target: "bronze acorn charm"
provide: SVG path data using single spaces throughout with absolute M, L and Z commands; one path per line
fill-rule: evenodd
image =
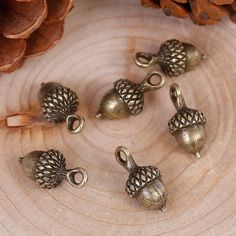
M 184 99 L 181 93 L 179 86 L 176 84 L 172 84 L 170 88 L 170 94 L 172 101 L 176 108 L 177 112 L 171 119 L 168 124 L 170 134 L 174 135 L 177 141 L 185 151 L 189 152 L 194 154 L 196 158 L 200 158 L 200 149 L 204 146 L 206 138 L 205 131 L 205 127 L 206 119 L 202 113 L 196 110 L 188 108 L 185 103 Z
M 138 166 L 133 159 L 130 153 L 126 147 L 117 147 L 115 153 L 116 159 L 118 163 L 128 170 L 130 174 L 128 179 L 126 183 L 126 187 L 125 189 L 127 193 L 130 197 L 135 198 L 143 205 L 146 207 L 154 209 L 159 209 L 163 212 L 167 211 L 166 210 L 167 194 L 166 188 L 161 178 L 161 175 L 159 169 L 153 166 Z M 126 159 L 122 158 L 122 153 L 125 158 Z
M 75 92 L 70 89 L 65 87 L 58 83 L 52 82 L 43 83 L 39 92 L 39 101 L 42 108 L 44 118 L 50 122 L 59 123 L 66 122 L 67 127 L 70 133 L 79 133 L 84 127 L 84 118 L 74 114 L 78 110 L 79 102 L 78 97 Z M 76 121 L 80 122 L 77 127 L 73 127 Z
M 54 188 L 60 184 L 63 179 L 66 179 L 71 185 L 76 187 L 80 187 L 84 186 L 88 179 L 87 173 L 84 169 L 80 168 L 70 169 L 66 169 L 66 165 L 65 160 L 63 154 L 56 150 L 51 149 L 45 152 L 43 151 L 34 151 L 27 154 L 19 159 L 20 164 L 21 164 L 23 169 L 26 176 L 35 181 L 44 188 L 50 189 Z M 76 182 L 75 177 L 77 173 L 81 174 L 82 178 L 80 182 Z
M 148 73 L 144 80 L 139 84 L 134 83 L 128 80 L 122 79 L 118 80 L 114 83 L 113 88 L 104 95 L 100 103 L 99 111 L 97 113 L 96 117 L 99 118 L 116 119 L 120 119 L 125 118 L 131 115 L 137 116 L 143 109 L 144 101 L 144 93 L 148 91 L 159 89 L 163 86 L 165 82 L 165 78 L 163 74 L 158 71 L 153 71 Z M 160 76 L 160 82 L 156 84 L 151 83 L 151 78 L 154 76 Z
M 199 50 L 194 46 L 192 44 L 180 42 L 179 40 L 174 39 L 166 41 L 162 44 L 158 53 L 157 54 L 137 52 L 134 59 L 136 64 L 141 67 L 147 67 L 152 66 L 156 64 L 159 64 L 161 68 L 164 73 L 171 77 L 180 75 L 188 71 L 193 69 L 200 64 L 201 60 L 205 58 L 205 56 L 199 52 Z

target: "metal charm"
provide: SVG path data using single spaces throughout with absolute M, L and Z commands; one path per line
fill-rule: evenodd
M 175 39 L 166 41 L 162 44 L 158 53 L 156 54 L 140 52 L 136 53 L 134 59 L 136 64 L 141 67 L 149 67 L 154 65 L 159 64 L 161 68 L 164 73 L 171 77 L 174 76 L 178 76 L 188 71 L 193 69 L 200 64 L 201 60 L 205 58 L 205 55 L 199 52 L 199 51 L 194 45 L 187 43 L 181 42 Z
M 161 72 L 157 71 L 150 71 L 141 83 L 137 84 L 125 79 L 118 80 L 114 83 L 113 88 L 104 95 L 100 103 L 99 111 L 97 112 L 96 117 L 102 119 L 102 118 L 115 119 L 120 119 L 125 118 L 131 115 L 137 116 L 143 109 L 144 101 L 144 93 L 150 91 L 162 88 L 165 82 L 165 76 Z M 151 80 L 153 76 L 159 76 L 160 80 L 157 84 L 152 84 Z
M 22 165 L 25 175 L 29 178 L 35 181 L 44 188 L 50 189 L 56 187 L 60 184 L 63 179 L 66 179 L 72 186 L 80 188 L 80 187 L 84 186 L 88 179 L 87 172 L 82 168 L 66 169 L 66 165 L 65 160 L 63 154 L 56 150 L 51 149 L 47 151 L 34 151 L 27 154 L 23 157 L 19 158 L 19 163 Z M 82 179 L 78 183 L 75 178 L 76 174 L 80 174 Z
M 70 89 L 65 87 L 58 83 L 52 82 L 42 83 L 41 88 L 38 95 L 40 104 L 42 108 L 44 118 L 50 122 L 59 123 L 66 122 L 67 128 L 69 132 L 73 134 L 81 132 L 84 127 L 85 122 L 84 118 L 75 114 L 77 110 L 79 105 L 79 101 L 78 97 L 75 92 Z M 78 121 L 78 126 L 74 127 L 77 121 Z
M 200 158 L 200 149 L 204 146 L 206 138 L 205 131 L 205 127 L 206 119 L 202 113 L 196 110 L 188 108 L 186 105 L 183 97 L 179 87 L 177 84 L 172 84 L 170 88 L 170 96 L 174 105 L 177 110 L 177 112 L 171 119 L 168 124 L 170 134 L 175 136 L 176 140 L 185 151 L 189 152 L 194 154 L 196 158 Z
M 128 195 L 133 198 L 136 198 L 143 206 L 154 209 L 160 209 L 163 213 L 167 210 L 166 206 L 167 198 L 167 193 L 166 188 L 161 178 L 161 175 L 159 169 L 153 166 L 138 166 L 133 159 L 133 158 L 127 148 L 121 146 L 116 148 L 115 155 L 117 162 L 127 170 L 130 174 L 128 179 L 126 183 L 126 187 L 125 189 Z

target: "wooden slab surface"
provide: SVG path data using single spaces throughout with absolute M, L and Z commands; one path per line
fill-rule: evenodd
M 79 0 L 66 22 L 65 35 L 59 44 L 45 55 L 27 60 L 21 69 L 11 74 L 0 74 L 0 117 L 1 121 L 0 138 L 0 235 L 125 235 L 211 235 L 236 235 L 236 116 L 236 26 L 227 19 L 215 26 L 201 27 L 193 25 L 191 21 L 165 17 L 159 10 L 142 7 L 139 0 Z M 133 62 L 133 56 L 136 51 L 157 52 L 161 43 L 172 38 L 193 43 L 207 55 L 206 61 L 195 70 L 177 78 L 167 78 L 165 86 L 160 90 L 147 94 L 144 112 L 137 117 L 119 121 L 101 121 L 94 118 L 102 95 L 111 87 L 113 82 L 120 78 L 127 78 L 136 82 L 141 81 L 148 71 L 137 67 Z M 139 165 L 156 165 L 161 171 L 169 193 L 168 212 L 164 214 L 158 211 L 146 210 L 125 194 L 124 187 L 128 174 L 115 160 L 114 151 L 117 145 L 126 145 Z M 51 190 L 44 190 L 30 180 L 26 179 L 17 161 L 18 157 L 35 149 L 44 150 L 55 148 L 64 153 L 68 167 L 80 166 L 86 168 L 89 174 L 89 183 L 83 188 L 78 190 L 65 182 L 58 188 Z M 64 125 L 50 126 L 43 122 L 36 122 L 35 118 L 40 111 L 37 96 L 40 84 L 46 81 L 56 81 L 74 89 L 78 93 L 80 100 L 79 113 L 86 118 L 86 127 L 83 132 L 77 135 L 69 135 Z M 176 111 L 169 97 L 169 87 L 174 81 L 181 86 L 187 105 L 203 112 L 207 118 L 207 142 L 202 154 L 202 159 L 196 161 L 193 156 L 182 151 L 167 130 L 167 122 Z M 6 126 L 6 118 L 15 114 L 23 114 L 23 120 L 16 118 L 12 123 L 33 120 L 31 127 L 10 128 Z

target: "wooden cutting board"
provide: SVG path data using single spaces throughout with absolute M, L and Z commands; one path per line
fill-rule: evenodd
M 236 196 L 235 192 L 236 166 L 236 52 L 236 27 L 228 19 L 214 26 L 202 27 L 193 25 L 191 21 L 164 17 L 160 11 L 142 7 L 139 0 L 80 0 L 67 20 L 65 35 L 59 44 L 45 55 L 27 60 L 22 68 L 11 74 L 0 74 L 0 116 L 1 120 L 0 139 L 0 235 L 146 235 L 236 235 Z M 161 43 L 170 38 L 174 38 L 195 44 L 208 57 L 197 69 L 177 78 L 167 78 L 165 86 L 158 91 L 146 94 L 145 110 L 139 116 L 119 121 L 96 120 L 95 116 L 101 96 L 110 88 L 115 80 L 123 77 L 139 83 L 150 69 L 139 69 L 133 62 L 134 53 L 138 51 L 157 52 Z M 156 165 L 160 169 L 168 190 L 169 196 L 167 213 L 145 209 L 125 193 L 124 188 L 128 173 L 115 161 L 114 150 L 120 144 L 129 148 L 138 164 L 143 165 Z M 53 147 L 63 152 L 67 160 L 67 167 L 83 166 L 89 172 L 89 181 L 83 189 L 72 188 L 65 180 L 60 187 L 50 190 L 43 189 L 25 177 L 17 161 L 19 157 L 33 150 L 46 150 Z M 176 113 L 169 97 L 169 87 L 174 81 L 181 86 L 187 105 L 203 112 L 207 119 L 207 141 L 200 160 L 195 160 L 193 156 L 182 151 L 167 130 L 167 121 Z M 80 99 L 79 114 L 86 118 L 86 128 L 79 135 L 69 135 L 64 125 L 49 126 L 44 122 L 40 122 L 36 119 L 40 112 L 37 95 L 41 83 L 47 81 L 57 81 L 77 92 Z M 6 127 L 16 124 L 22 124 L 32 124 L 25 127 Z

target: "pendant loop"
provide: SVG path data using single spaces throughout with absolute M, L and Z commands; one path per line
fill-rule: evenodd
M 70 133 L 75 134 L 81 132 L 84 127 L 85 123 L 85 119 L 83 117 L 76 115 L 70 115 L 68 116 L 67 116 L 66 120 L 66 124 L 67 128 Z M 77 126 L 75 128 L 74 126 L 77 121 L 79 122 Z
M 182 108 L 185 107 L 186 107 L 185 101 L 180 89 L 179 85 L 175 83 L 173 83 L 170 88 L 170 96 L 172 101 L 174 105 L 177 110 Z
M 66 170 L 67 173 L 66 174 L 67 181 L 73 186 L 79 188 L 83 187 L 86 183 L 88 180 L 88 175 L 85 169 L 81 168 L 76 168 L 74 169 Z M 81 179 L 78 183 L 75 178 L 75 176 L 78 174 L 82 175 L 81 176 Z
M 116 148 L 115 152 L 115 156 L 118 163 L 131 173 L 132 171 L 138 167 L 129 151 L 126 147 L 122 146 L 120 146 Z M 124 158 L 122 156 L 123 154 Z
M 157 64 L 158 59 L 156 55 L 151 53 L 150 53 L 139 52 L 135 54 L 134 59 L 135 62 L 139 67 L 146 68 L 154 65 Z
M 159 89 L 163 87 L 165 83 L 165 75 L 159 71 L 158 70 L 154 70 L 152 71 L 151 71 L 146 75 L 144 79 L 141 83 L 140 86 L 141 84 L 141 89 L 143 92 Z M 159 79 L 158 83 L 154 83 L 153 84 L 152 79 L 154 76 L 158 76 L 160 80 Z

